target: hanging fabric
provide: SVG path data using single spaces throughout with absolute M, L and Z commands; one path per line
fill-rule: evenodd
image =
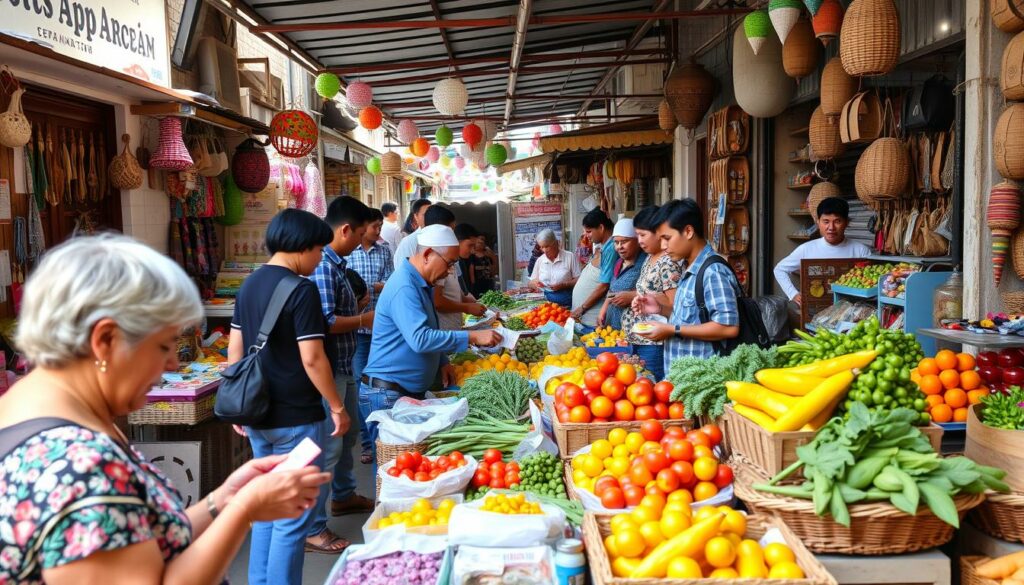
M 29 197 L 28 236 L 29 247 L 28 248 L 28 259 L 33 263 L 40 258 L 46 248 L 43 228 L 40 216 L 39 206 L 36 201 L 36 197 Z
M 311 160 L 305 168 L 305 174 L 304 181 L 306 189 L 306 195 L 305 199 L 306 205 L 304 209 L 316 215 L 321 218 L 325 217 L 327 213 L 327 205 L 324 190 L 323 183 L 319 169 Z

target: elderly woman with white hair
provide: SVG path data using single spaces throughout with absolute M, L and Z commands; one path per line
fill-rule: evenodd
M 114 421 L 145 405 L 147 392 L 160 381 L 162 372 L 178 368 L 177 339 L 183 328 L 200 322 L 203 312 L 198 291 L 181 268 L 151 248 L 124 236 L 77 237 L 49 252 L 26 284 L 16 343 L 35 368 L 0 399 L 0 582 L 63 584 L 102 583 L 106 585 L 179 583 L 210 584 L 221 582 L 253 522 L 300 516 L 315 503 L 321 485 L 331 478 L 314 467 L 268 474 L 285 456 L 266 457 L 247 462 L 202 501 L 186 508 L 179 494 L 159 471 L 132 447 Z
M 544 229 L 537 234 L 536 241 L 541 250 L 542 254 L 537 260 L 530 278 L 530 287 L 535 290 L 543 290 L 546 300 L 560 305 L 566 308 L 570 308 L 572 301 L 572 291 L 582 271 L 575 255 L 560 248 L 560 243 L 553 230 L 549 229 Z
M 615 224 L 612 236 L 615 249 L 619 257 L 614 266 L 613 277 L 598 320 L 598 327 L 609 326 L 615 329 L 622 329 L 623 312 L 630 308 L 633 298 L 637 297 L 636 286 L 641 269 L 648 256 L 640 248 L 632 218 L 622 218 Z

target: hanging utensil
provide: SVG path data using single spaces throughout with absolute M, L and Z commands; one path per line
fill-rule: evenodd
M 63 154 L 58 146 L 54 146 L 53 134 L 51 134 L 49 126 L 47 126 L 47 145 L 48 155 L 51 165 L 51 189 L 53 193 L 52 205 L 59 205 L 63 199 L 65 194 L 66 178 L 63 164 Z
M 78 177 L 78 186 L 76 194 L 78 202 L 85 201 L 87 192 L 87 175 L 85 163 L 86 152 L 84 140 L 84 131 L 79 130 L 77 137 L 78 156 L 77 163 L 76 173 Z
M 38 125 L 34 125 L 34 131 L 36 135 L 35 167 L 36 171 L 35 180 L 35 191 L 37 204 L 41 209 L 49 199 L 49 183 L 47 175 L 45 157 L 45 145 L 42 130 Z
M 93 132 L 89 132 L 89 139 L 88 161 L 87 165 L 88 171 L 86 183 L 88 188 L 88 193 L 91 200 L 98 200 L 99 180 L 96 163 L 96 155 L 95 136 Z
M 74 172 L 71 156 L 68 145 L 67 132 L 66 127 L 61 133 L 61 148 L 62 152 L 61 157 L 61 163 L 64 180 L 63 201 L 70 203 L 72 191 L 72 183 Z

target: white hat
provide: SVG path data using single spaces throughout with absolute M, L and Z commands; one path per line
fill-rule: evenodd
M 613 237 L 637 238 L 637 235 L 633 223 L 633 218 L 620 218 L 614 226 Z
M 417 242 L 418 246 L 439 248 L 450 247 L 456 247 L 460 245 L 458 240 L 453 230 L 449 227 L 445 225 L 436 224 L 422 228 L 417 235 Z

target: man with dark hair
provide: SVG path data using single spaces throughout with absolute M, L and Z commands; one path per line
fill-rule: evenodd
M 846 200 L 836 197 L 829 197 L 820 202 L 816 211 L 818 217 L 817 226 L 822 238 L 801 244 L 794 251 L 775 266 L 773 273 L 778 284 L 788 298 L 798 305 L 803 301 L 798 288 L 793 284 L 791 275 L 800 271 L 802 259 L 824 259 L 863 258 L 871 255 L 871 250 L 863 244 L 845 239 L 845 232 L 849 224 L 849 205 Z
M 387 245 L 392 256 L 394 255 L 401 239 L 401 226 L 398 220 L 398 208 L 396 204 L 389 202 L 385 202 L 382 206 L 380 211 L 383 217 L 383 223 L 380 232 L 380 239 Z
M 585 215 L 582 221 L 584 233 L 595 246 L 599 246 L 600 254 L 583 268 L 572 294 L 573 317 L 579 322 L 590 328 L 596 327 L 600 310 L 614 275 L 614 268 L 618 259 L 612 236 L 614 225 L 610 218 L 600 209 L 593 209 Z
M 373 313 L 363 314 L 357 298 L 346 276 L 347 263 L 345 258 L 361 243 L 370 214 L 370 209 L 358 200 L 348 196 L 343 196 L 332 201 L 328 208 L 326 222 L 333 231 L 333 240 L 323 249 L 321 262 L 310 277 L 317 286 L 321 297 L 321 308 L 328 325 L 328 354 L 334 358 L 334 374 L 336 389 L 350 417 L 358 416 L 359 400 L 351 363 L 356 350 L 356 331 L 363 326 L 372 326 Z M 358 440 L 360 425 L 352 423 L 343 436 L 330 438 L 323 447 L 325 459 L 325 471 L 333 472 L 333 482 L 322 487 L 313 524 L 307 535 L 306 547 L 307 551 L 338 554 L 348 546 L 348 542 L 327 529 L 326 500 L 331 494 L 331 512 L 335 515 L 373 511 L 373 501 L 355 493 L 356 483 L 354 474 L 352 449 Z
M 395 269 L 397 269 L 404 260 L 410 257 L 415 253 L 417 246 L 416 236 L 425 227 L 431 225 L 445 225 L 452 227 L 456 221 L 454 215 L 448 208 L 431 204 L 427 199 L 421 199 L 413 204 L 413 212 L 417 227 L 416 231 L 406 236 L 399 244 L 394 256 Z
M 441 284 L 435 290 L 434 301 L 439 320 L 439 328 L 443 330 L 458 330 L 462 328 L 462 314 L 466 313 L 481 317 L 486 311 L 486 307 L 476 301 L 464 285 L 464 274 L 458 262 Z M 455 217 L 449 210 L 435 205 L 427 214 L 426 221 L 428 226 L 441 225 L 454 226 Z M 461 253 L 466 250 L 467 256 L 472 244 L 470 240 L 476 236 L 476 230 L 468 224 L 461 224 L 453 229 L 459 244 L 460 260 L 465 257 Z M 451 222 L 445 223 L 449 218 Z

